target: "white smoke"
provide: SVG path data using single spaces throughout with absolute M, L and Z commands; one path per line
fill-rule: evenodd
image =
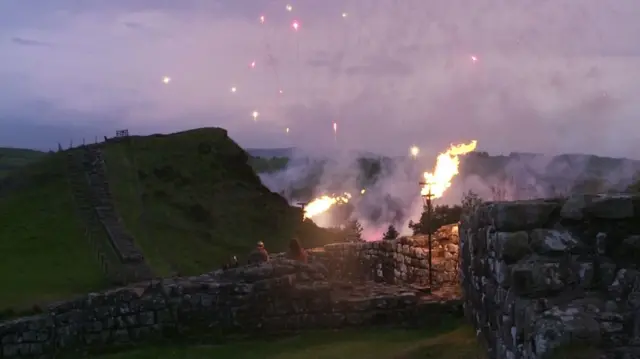
M 364 226 L 363 236 L 365 240 L 379 240 L 391 223 L 402 235 L 410 234 L 409 222 L 419 220 L 423 207 L 419 183 L 422 179 L 423 172 L 433 170 L 437 154 L 415 158 L 409 156 L 389 158 L 369 156 L 371 160 L 380 161 L 381 167 L 378 176 L 372 184 L 362 186 L 364 174 L 360 165 L 363 155 L 354 151 L 343 151 L 329 154 L 325 157 L 318 156 L 310 158 L 308 153 L 300 152 L 292 157 L 290 164 L 285 170 L 275 173 L 261 175 L 263 182 L 272 190 L 283 194 L 292 204 L 312 198 L 293 198 L 291 188 L 301 187 L 307 184 L 312 186 L 312 196 L 347 192 L 353 195 L 351 203 L 354 208 L 349 218 L 356 219 Z M 463 194 L 469 191 L 476 192 L 483 200 L 517 200 L 561 196 L 566 195 L 579 184 L 589 179 L 598 178 L 605 189 L 622 190 L 628 186 L 640 168 L 640 161 L 605 158 L 586 155 L 566 155 L 556 156 L 513 153 L 507 156 L 489 156 L 480 152 L 461 156 L 461 174 L 453 178 L 452 186 L 443 197 L 435 200 L 434 205 L 449 205 L 460 204 Z M 313 218 L 318 225 L 328 227 L 338 225 L 331 214 L 336 209 L 331 209 L 325 214 Z M 312 182 L 314 172 L 320 173 Z M 361 195 L 362 188 L 366 192 Z

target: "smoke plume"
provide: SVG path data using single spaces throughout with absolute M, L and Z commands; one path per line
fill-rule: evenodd
M 338 206 L 312 219 L 319 225 L 327 227 L 337 226 L 344 218 L 357 219 L 364 227 L 363 236 L 364 240 L 379 240 L 390 224 L 394 225 L 401 234 L 410 234 L 409 221 L 418 221 L 423 209 L 419 183 L 424 172 L 433 170 L 437 153 L 418 156 L 383 157 L 354 151 L 336 152 L 322 156 L 298 150 L 294 153 L 286 169 L 274 173 L 261 175 L 263 182 L 273 191 L 281 193 L 294 205 L 327 194 L 349 193 L 353 196 L 347 211 Z M 576 192 L 600 192 L 614 190 L 624 190 L 632 181 L 640 168 L 640 161 L 599 157 L 588 155 L 564 155 L 556 156 L 521 153 L 491 156 L 484 152 L 474 152 L 461 157 L 460 174 L 453 179 L 452 184 L 443 197 L 434 201 L 435 205 L 450 205 L 459 204 L 463 195 L 469 191 L 476 192 L 483 200 L 517 200 L 563 196 Z M 299 191 L 304 187 L 308 191 Z

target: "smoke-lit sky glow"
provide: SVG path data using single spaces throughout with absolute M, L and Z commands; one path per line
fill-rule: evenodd
M 138 133 L 164 132 L 203 126 L 219 126 L 229 129 L 232 137 L 249 147 L 303 146 L 319 148 L 337 146 L 403 154 L 414 143 L 425 153 L 436 153 L 452 143 L 478 139 L 479 149 L 494 152 L 531 151 L 548 153 L 582 152 L 639 158 L 640 70 L 639 52 L 640 4 L 637 0 L 519 0 L 456 0 L 440 1 L 420 0 L 282 1 L 260 0 L 123 0 L 93 1 L 5 0 L 0 2 L 0 145 L 50 147 L 74 137 L 110 135 L 122 127 Z M 331 124 L 338 122 L 337 142 Z M 299 29 L 294 32 L 293 21 L 298 21 Z M 260 113 L 254 122 L 253 111 Z

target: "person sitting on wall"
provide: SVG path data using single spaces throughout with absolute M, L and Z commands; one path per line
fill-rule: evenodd
M 256 248 L 249 254 L 248 261 L 249 264 L 257 264 L 262 263 L 269 262 L 269 255 L 267 251 L 264 246 L 264 243 L 261 241 L 259 241 Z
M 224 264 L 222 268 L 224 270 L 236 268 L 240 265 L 239 264 L 236 256 L 232 256 L 229 261 L 229 262 Z
M 231 260 L 229 264 L 229 268 L 237 268 L 239 267 L 239 263 L 236 256 L 232 256 Z
M 308 256 L 306 252 L 301 246 L 298 240 L 294 238 L 290 241 L 289 248 L 288 257 L 291 259 L 306 263 L 308 262 Z

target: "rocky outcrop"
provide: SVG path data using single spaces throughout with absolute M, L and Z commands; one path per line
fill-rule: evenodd
M 369 281 L 382 282 L 390 284 L 411 284 L 422 287 L 428 286 L 429 280 L 428 251 L 428 238 L 425 234 L 411 237 L 402 237 L 396 240 L 385 240 L 373 242 L 343 243 L 330 244 L 310 251 L 312 258 L 324 264 L 329 270 L 331 278 L 355 281 Z M 435 288 L 458 285 L 458 226 L 455 224 L 442 227 L 432 236 L 432 243 L 433 283 Z
M 101 293 L 92 293 L 76 300 L 50 306 L 45 314 L 0 323 L 0 359 L 48 356 L 66 352 L 92 353 L 160 340 L 191 340 L 211 342 L 228 340 L 230 337 L 273 334 L 310 329 L 379 325 L 409 326 L 432 325 L 452 315 L 461 315 L 461 304 L 446 293 L 434 293 L 428 296 L 416 291 L 398 286 L 353 284 L 327 280 L 327 271 L 319 264 L 308 265 L 285 260 L 279 260 L 272 263 L 214 272 L 195 277 L 169 279 L 144 283 Z
M 490 349 L 490 358 L 528 358 L 532 359 L 561 357 L 602 358 L 640 358 L 640 198 L 627 195 L 610 195 L 588 196 L 581 195 L 566 199 L 485 203 L 460 223 L 460 272 L 465 301 L 465 313 L 477 328 L 477 332 Z

